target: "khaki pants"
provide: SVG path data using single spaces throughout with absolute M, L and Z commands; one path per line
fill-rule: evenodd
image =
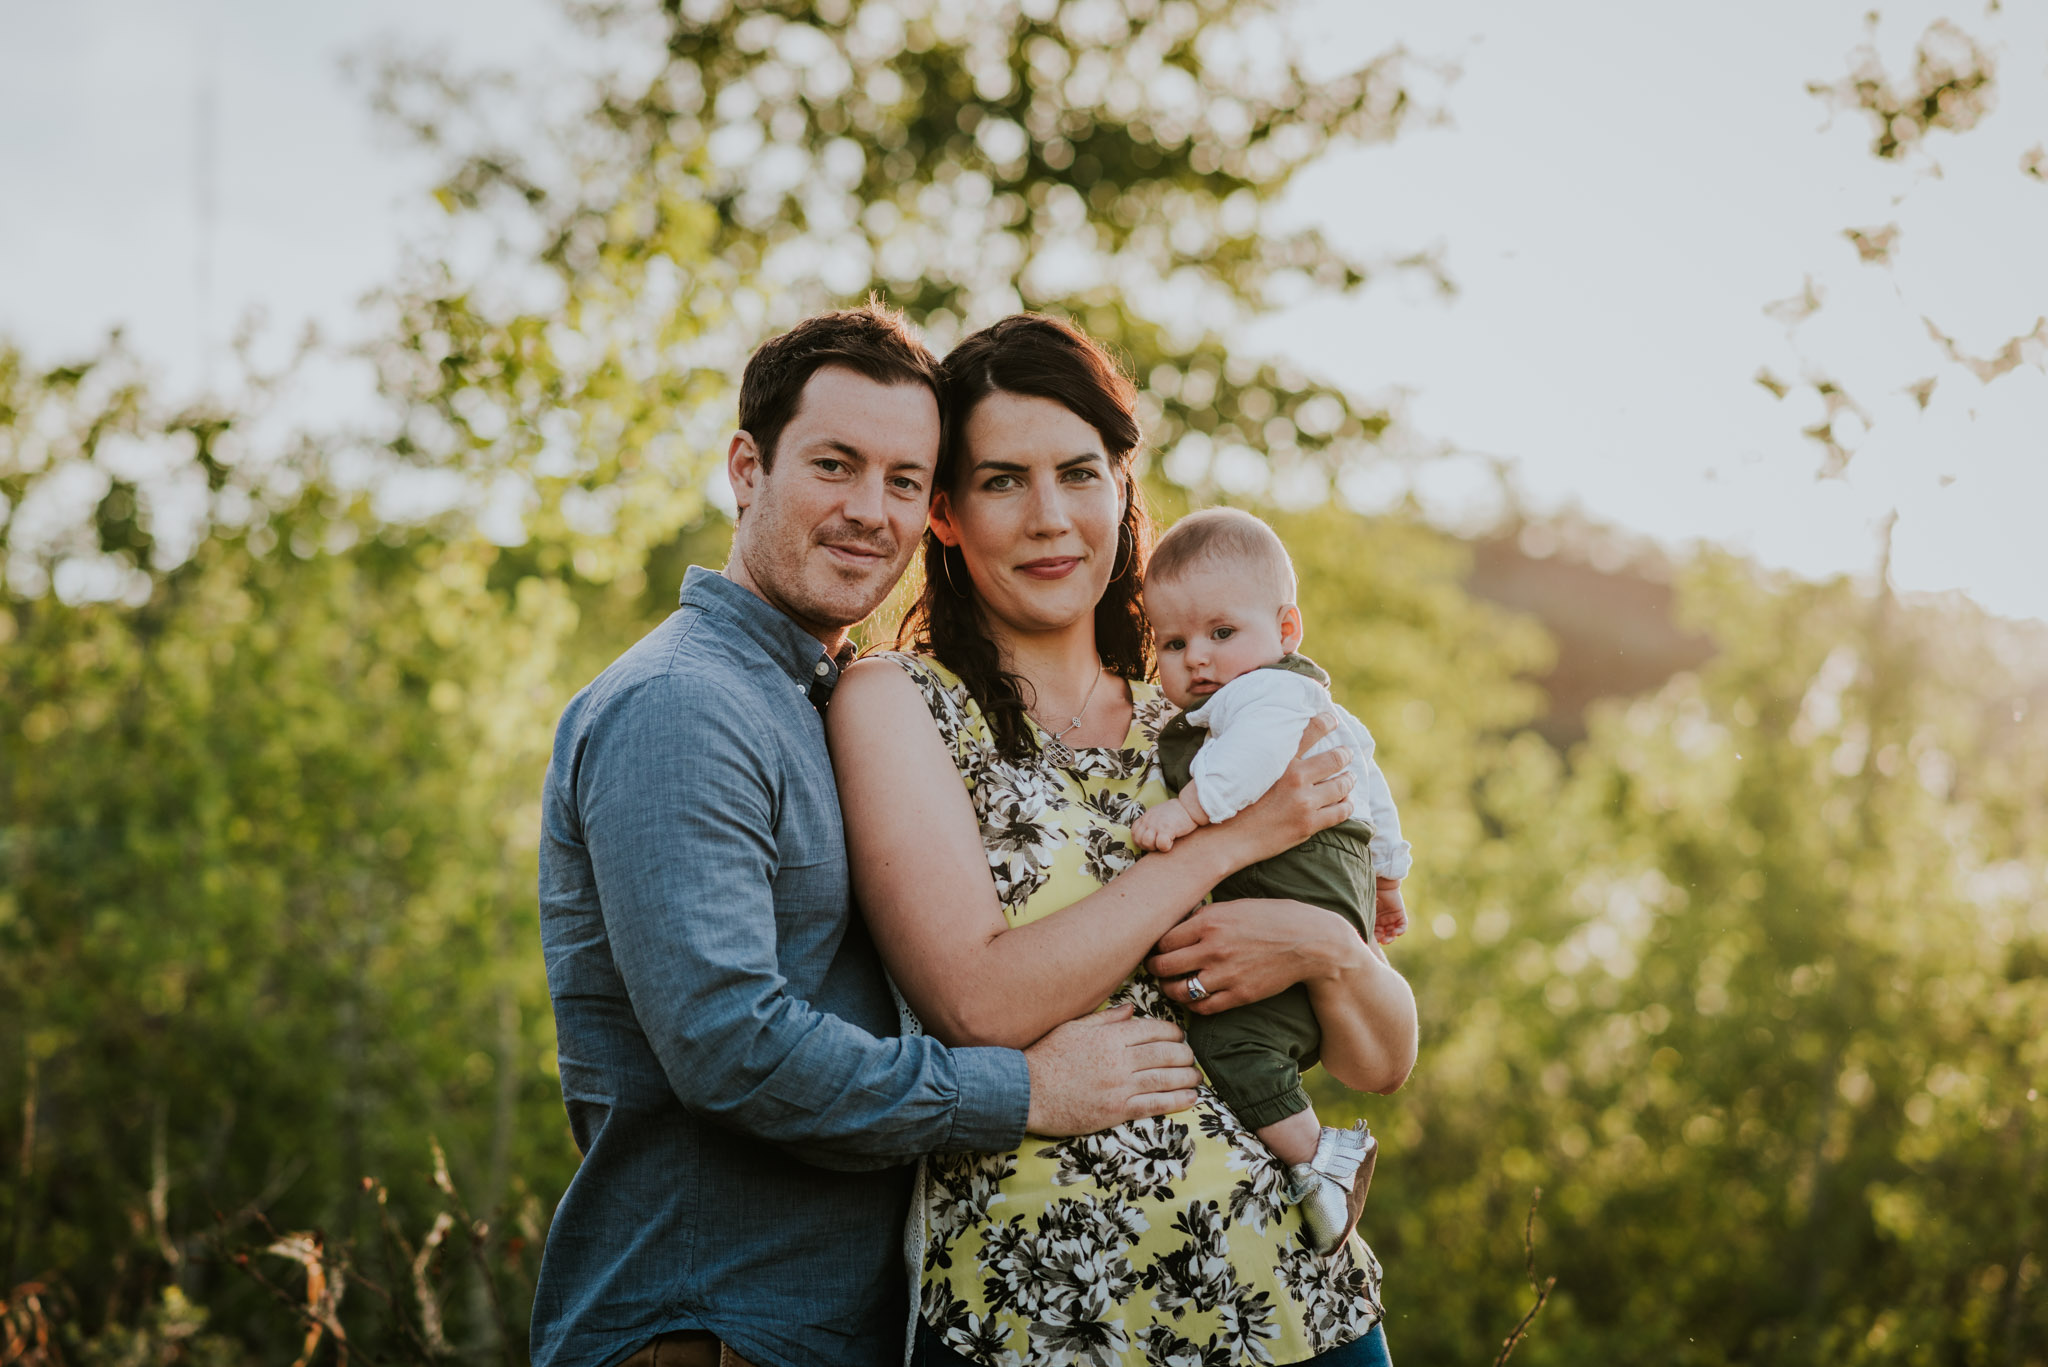
M 749 1362 L 706 1330 L 681 1330 L 658 1336 L 624 1360 L 618 1367 L 753 1367 Z

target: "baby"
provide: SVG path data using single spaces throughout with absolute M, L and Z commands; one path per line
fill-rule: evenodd
M 1343 723 L 1316 748 L 1344 745 L 1351 750 L 1355 804 L 1369 820 L 1351 819 L 1219 883 L 1214 898 L 1285 897 L 1328 908 L 1365 933 L 1369 908 L 1376 940 L 1389 943 L 1408 925 L 1399 885 L 1411 862 L 1387 784 L 1372 758 L 1375 743 L 1363 725 L 1330 701 L 1327 674 L 1297 651 L 1304 635 L 1292 564 L 1278 536 L 1262 520 L 1239 510 L 1220 508 L 1190 514 L 1165 533 L 1145 569 L 1144 605 L 1152 627 L 1163 692 L 1182 712 L 1160 734 L 1160 762 L 1174 799 L 1149 808 L 1132 828 L 1142 849 L 1162 851 L 1199 826 L 1228 819 L 1258 799 L 1289 767 L 1307 723 L 1324 711 L 1337 710 Z M 1301 1070 L 1316 1063 L 1322 1036 L 1306 991 L 1299 983 L 1278 996 L 1211 1015 L 1189 1014 L 1188 1040 L 1216 1091 L 1288 1167 L 1313 1244 L 1326 1254 L 1342 1244 L 1358 1221 L 1378 1148 L 1362 1121 L 1349 1131 L 1320 1126 L 1301 1082 Z

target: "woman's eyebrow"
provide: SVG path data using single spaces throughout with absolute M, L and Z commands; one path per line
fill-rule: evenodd
M 976 471 L 984 470 L 1015 473 L 1027 471 L 1029 467 L 1027 463 L 986 458 L 975 462 L 972 468 Z M 1056 464 L 1055 471 L 1061 471 L 1092 462 L 1107 463 L 1107 458 L 1102 452 L 1090 451 L 1069 456 Z

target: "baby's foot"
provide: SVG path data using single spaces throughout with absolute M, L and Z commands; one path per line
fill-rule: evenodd
M 1301 1205 L 1310 1240 L 1317 1252 L 1328 1256 L 1343 1244 L 1355 1227 L 1365 1201 L 1377 1154 L 1377 1142 L 1361 1119 L 1350 1129 L 1322 1127 L 1314 1157 L 1308 1162 L 1291 1166 L 1292 1197 Z

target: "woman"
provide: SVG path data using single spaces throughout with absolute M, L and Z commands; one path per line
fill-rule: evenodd
M 1128 823 L 1165 792 L 1151 751 L 1171 709 L 1144 679 L 1149 645 L 1137 596 L 1148 526 L 1129 462 L 1140 441 L 1132 387 L 1097 345 L 1063 322 L 1019 315 L 967 338 L 946 361 L 946 429 L 925 555 L 926 584 L 904 627 L 918 651 L 863 660 L 845 673 L 827 719 L 857 894 L 885 963 L 926 1029 L 948 1043 L 1022 1046 L 1108 1000 L 1160 1017 L 1189 1002 L 1186 974 L 1205 984 L 1204 1011 L 1306 983 L 1325 1029 L 1325 1068 L 1355 1088 L 1392 1091 L 1413 1066 L 1414 1002 L 1398 975 L 1336 917 L 1294 903 L 1241 901 L 1182 918 L 1227 873 L 1292 845 L 1348 813 L 1348 779 L 1330 755 L 1297 761 L 1286 780 L 1245 814 L 1138 861 Z M 1149 1116 L 1059 1143 L 1030 1137 L 1013 1153 L 933 1158 L 923 1204 L 920 1354 L 927 1363 L 1385 1362 L 1376 1260 L 1357 1238 L 1327 1258 L 1313 1252 L 1285 1201 L 1285 1170 L 1205 1088 L 1189 1116 Z M 1163 982 L 1136 970 L 1157 941 Z

